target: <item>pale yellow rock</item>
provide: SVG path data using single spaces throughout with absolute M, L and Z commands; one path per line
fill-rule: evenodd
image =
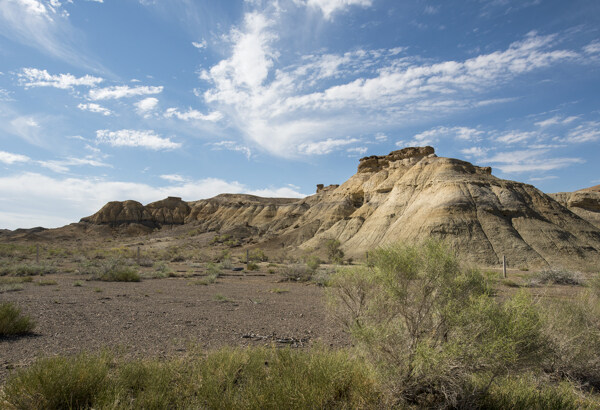
M 371 156 L 360 160 L 357 173 L 341 185 L 317 185 L 317 193 L 302 199 L 268 198 L 237 194 L 223 194 L 209 199 L 186 203 L 177 198 L 170 198 L 144 206 L 134 201 L 108 204 L 96 214 L 81 221 L 97 223 L 191 223 L 201 231 L 225 231 L 243 227 L 245 232 L 254 232 L 260 236 L 255 239 L 271 246 L 284 246 L 306 250 L 322 248 L 328 239 L 339 239 L 346 255 L 362 258 L 367 251 L 379 246 L 399 242 L 413 243 L 432 237 L 445 240 L 460 254 L 462 260 L 482 265 L 498 265 L 505 255 L 510 266 L 575 265 L 589 265 L 600 261 L 600 231 L 598 222 L 587 214 L 598 216 L 598 191 L 588 191 L 569 194 L 554 194 L 555 200 L 528 184 L 499 179 L 491 174 L 491 168 L 478 166 L 456 159 L 437 157 L 432 147 L 416 147 L 395 151 L 385 156 Z

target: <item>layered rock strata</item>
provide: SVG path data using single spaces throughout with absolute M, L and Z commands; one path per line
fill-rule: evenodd
M 213 198 L 188 203 L 172 198 L 144 206 L 134 201 L 108 204 L 96 214 L 81 221 L 89 223 L 119 224 L 131 222 L 161 225 L 167 223 L 192 223 L 205 231 L 221 231 L 242 226 L 259 236 L 260 241 L 308 250 L 321 247 L 327 239 L 338 239 L 347 255 L 360 257 L 375 247 L 399 241 L 412 242 L 434 237 L 446 240 L 467 260 L 478 264 L 497 265 L 505 255 L 512 266 L 576 263 L 589 263 L 600 258 L 600 229 L 563 205 L 531 185 L 500 179 L 492 175 L 490 167 L 479 167 L 461 160 L 436 156 L 432 147 L 412 147 L 392 152 L 388 155 L 367 157 L 360 160 L 357 173 L 342 185 L 317 185 L 317 193 L 302 199 L 263 198 L 247 195 L 224 194 Z M 587 211 L 595 207 L 581 197 L 570 204 L 585 204 Z

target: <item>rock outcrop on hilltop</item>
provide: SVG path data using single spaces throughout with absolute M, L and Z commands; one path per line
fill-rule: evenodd
M 266 245 L 307 249 L 320 248 L 327 239 L 338 239 L 347 255 L 362 257 L 366 251 L 378 246 L 400 241 L 412 242 L 434 237 L 448 241 L 466 260 L 483 265 L 498 265 L 504 254 L 513 266 L 573 263 L 588 263 L 600 259 L 600 229 L 534 187 L 523 183 L 499 179 L 491 174 L 491 168 L 477 166 L 461 160 L 436 156 L 432 147 L 414 147 L 391 152 L 385 156 L 370 156 L 360 160 L 357 173 L 341 185 L 318 185 L 316 194 L 300 199 L 264 198 L 248 195 L 223 194 L 209 199 L 186 203 L 175 197 L 144 206 L 134 201 L 109 203 L 96 214 L 81 220 L 85 223 L 118 225 L 132 222 L 160 226 L 166 224 L 192 223 L 202 231 L 223 231 L 242 227 Z M 590 205 L 583 200 L 575 203 Z
M 600 185 L 572 192 L 565 192 L 550 194 L 549 195 L 564 206 L 582 218 L 588 221 L 598 228 L 600 228 Z

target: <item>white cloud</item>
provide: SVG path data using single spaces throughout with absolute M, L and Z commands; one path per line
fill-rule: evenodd
M 207 47 L 207 43 L 206 40 L 203 39 L 199 42 L 192 42 L 192 44 L 195 48 L 199 49 L 203 49 Z
M 55 178 L 37 173 L 24 173 L 0 177 L 0 192 L 4 193 L 0 199 L 0 228 L 26 228 L 36 226 L 55 227 L 78 221 L 82 217 L 93 214 L 109 201 L 131 199 L 146 203 L 172 196 L 178 196 L 186 200 L 195 200 L 212 197 L 222 193 L 244 193 L 268 197 L 301 197 L 306 196 L 289 186 L 261 188 L 253 188 L 238 182 L 212 178 L 189 181 L 180 184 L 158 187 L 132 182 L 107 180 L 103 178 Z M 33 204 L 45 203 L 41 209 Z
M 555 125 L 565 125 L 570 123 L 578 119 L 580 117 L 576 116 L 570 116 L 565 118 L 561 116 L 554 116 L 544 120 L 535 123 L 536 126 L 543 128 Z
M 172 149 L 179 148 L 183 145 L 172 141 L 168 138 L 163 138 L 156 134 L 150 130 L 139 131 L 141 130 L 122 129 L 117 131 L 101 130 L 96 130 L 96 142 L 108 144 L 114 147 L 141 147 L 155 150 Z
M 13 99 L 10 94 L 11 94 L 10 92 L 4 89 L 0 88 L 0 101 L 13 101 Z
M 96 69 L 101 67 L 92 60 L 81 45 L 83 35 L 69 23 L 69 14 L 64 8 L 62 2 L 55 0 L 46 1 L 38 0 L 0 0 L 0 34 L 27 47 L 33 47 L 46 54 L 79 66 Z
M 494 164 L 499 164 L 494 166 L 506 173 L 517 173 L 539 171 L 549 171 L 564 168 L 574 164 L 586 162 L 580 158 L 559 157 L 553 158 L 546 155 L 549 150 L 542 149 L 542 150 L 529 149 L 515 151 L 498 153 L 493 156 L 482 161 Z
M 166 180 L 170 182 L 181 182 L 185 181 L 185 178 L 177 174 L 166 174 L 164 175 L 160 175 L 160 178 Z
M 474 157 L 476 158 L 480 158 L 485 156 L 488 150 L 487 148 L 481 147 L 472 147 L 465 149 L 461 149 L 460 152 L 466 156 L 468 158 Z
M 71 166 L 81 166 L 104 167 L 111 167 L 111 165 L 103 162 L 97 159 L 92 155 L 90 155 L 83 158 L 69 157 L 65 159 L 61 160 L 57 160 L 37 161 L 40 165 L 53 171 L 59 173 L 65 173 L 69 172 Z
M 599 141 L 600 139 L 600 122 L 593 121 L 591 122 L 587 122 L 583 124 L 578 126 L 567 134 L 567 137 L 562 140 L 570 143 L 583 143 Z
M 366 152 L 367 154 L 368 148 L 366 147 L 355 147 L 351 148 L 347 148 L 349 149 L 345 150 L 349 153 L 359 155 L 364 155 Z
M 496 137 L 496 141 L 503 143 L 510 144 L 521 142 L 532 139 L 540 134 L 533 132 L 515 131 L 511 131 L 502 134 Z
M 600 53 L 600 41 L 594 41 L 587 45 L 583 48 L 585 53 L 590 54 L 596 54 Z
M 356 5 L 366 7 L 371 6 L 373 0 L 294 0 L 299 4 L 303 4 L 307 6 L 312 8 L 319 9 L 323 14 L 324 18 L 328 20 L 332 18 L 332 14 L 338 11 L 343 11 L 352 6 Z
M 175 117 L 181 120 L 187 121 L 192 120 L 196 120 L 213 122 L 217 122 L 223 118 L 223 114 L 218 111 L 214 111 L 207 114 L 203 114 L 196 110 L 190 108 L 186 111 L 182 112 L 177 109 L 172 107 L 167 109 L 164 114 L 165 118 L 170 118 Z
M 244 153 L 249 160 L 252 154 L 251 151 L 248 147 L 235 142 L 236 141 L 231 141 L 225 140 L 227 141 L 222 141 L 214 143 L 208 144 L 213 147 L 214 150 L 220 150 L 225 149 L 227 150 L 240 152 Z
M 96 113 L 99 113 L 105 116 L 109 116 L 113 113 L 110 110 L 95 103 L 81 103 L 77 105 L 79 109 L 84 111 L 88 111 Z
M 248 140 L 273 154 L 286 157 L 313 152 L 309 149 L 297 149 L 323 140 L 325 135 L 332 140 L 338 140 L 348 135 L 370 133 L 375 128 L 403 126 L 477 107 L 479 97 L 489 95 L 490 90 L 520 75 L 564 62 L 580 62 L 575 51 L 556 49 L 556 36 L 538 36 L 534 32 L 503 50 L 493 52 L 462 61 L 446 61 L 430 63 L 396 54 L 389 50 L 359 50 L 352 53 L 337 55 L 327 54 L 303 56 L 294 64 L 284 67 L 276 66 L 278 55 L 275 47 L 279 39 L 276 20 L 258 13 L 248 13 L 242 27 L 232 30 L 229 37 L 232 42 L 231 55 L 199 75 L 213 86 L 203 94 L 206 103 L 227 114 L 244 139 Z M 458 130 L 455 137 L 475 140 L 479 138 L 477 130 L 461 134 Z M 504 102 L 508 99 L 485 100 L 487 104 Z M 428 142 L 425 135 L 420 135 L 416 143 Z M 434 141 L 433 132 L 428 140 Z
M 443 138 L 451 138 L 466 141 L 475 141 L 479 140 L 483 132 L 474 128 L 464 127 L 451 127 L 439 126 L 414 135 L 412 140 L 408 142 L 408 145 L 431 145 Z M 403 144 L 404 144 L 404 141 L 399 141 Z
M 148 98 L 143 99 L 134 104 L 139 115 L 145 116 L 145 117 L 149 116 L 149 113 L 155 109 L 159 101 L 157 98 L 152 97 L 148 97 Z
M 321 141 L 302 143 L 298 145 L 298 152 L 308 155 L 322 155 L 331 153 L 335 149 L 349 145 L 361 141 L 358 139 L 353 138 L 345 139 L 336 139 L 328 138 L 328 139 Z
M 93 100 L 116 99 L 144 95 L 160 94 L 163 90 L 163 86 L 138 86 L 134 87 L 124 86 L 113 86 L 99 89 L 93 89 L 89 91 L 89 98 Z
M 382 133 L 378 133 L 375 135 L 375 139 L 380 142 L 384 142 L 388 140 L 388 136 Z
M 0 162 L 10 165 L 14 163 L 21 162 L 26 162 L 30 161 L 30 158 L 24 155 L 11 153 L 4 151 L 0 151 Z
M 34 68 L 23 68 L 21 73 L 17 74 L 20 84 L 25 87 L 52 87 L 62 89 L 71 89 L 75 86 L 82 86 L 93 87 L 102 82 L 104 78 L 87 75 L 81 77 L 77 77 L 69 73 L 65 74 L 52 75 L 46 70 L 42 70 Z

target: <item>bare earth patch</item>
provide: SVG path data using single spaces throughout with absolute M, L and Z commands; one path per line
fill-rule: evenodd
M 256 276 L 245 273 L 236 274 L 232 272 L 220 277 L 216 283 L 205 286 L 198 285 L 190 278 L 151 279 L 133 283 L 86 281 L 77 276 L 66 274 L 45 275 L 44 279 L 57 281 L 54 286 L 37 286 L 33 283 L 25 283 L 22 291 L 1 293 L 2 301 L 13 302 L 37 322 L 33 336 L 0 338 L 0 384 L 4 382 L 11 370 L 27 366 L 40 357 L 69 354 L 106 348 L 117 349 L 132 357 L 168 356 L 185 351 L 194 346 L 210 349 L 226 345 L 260 345 L 274 343 L 278 345 L 307 346 L 319 342 L 326 345 L 339 346 L 349 345 L 349 337 L 326 315 L 324 289 L 317 286 L 290 282 L 278 283 L 279 276 L 267 274 Z M 285 292 L 274 292 L 273 289 L 285 289 Z

